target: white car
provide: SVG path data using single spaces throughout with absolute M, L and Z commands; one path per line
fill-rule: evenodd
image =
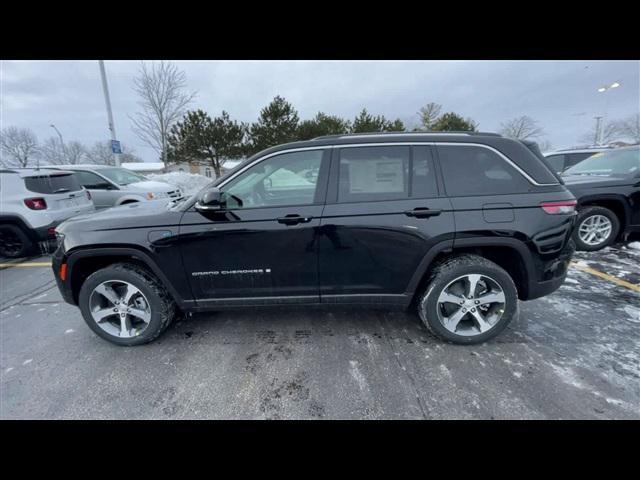
M 165 202 L 182 198 L 183 194 L 180 189 L 164 182 L 151 181 L 139 174 L 124 168 L 105 165 L 65 165 L 50 168 L 59 168 L 69 171 L 75 172 L 81 185 L 91 193 L 95 207 L 99 209 L 112 207 L 131 203 L 157 200 Z
M 2 168 L 0 172 L 0 255 L 11 258 L 22 257 L 32 252 L 37 244 L 55 238 L 55 227 L 63 221 L 73 216 L 92 212 L 95 208 L 89 192 L 82 187 L 72 172 L 46 169 L 22 169 Z

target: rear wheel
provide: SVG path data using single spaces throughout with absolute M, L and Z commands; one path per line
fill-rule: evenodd
M 613 243 L 618 234 L 620 227 L 620 222 L 615 213 L 605 207 L 595 206 L 585 208 L 579 212 L 574 233 L 574 240 L 578 250 L 589 251 L 597 251 Z
M 33 250 L 34 244 L 24 232 L 22 229 L 14 225 L 0 225 L 0 255 L 10 258 L 14 258 L 23 257 L 29 254 Z
M 81 288 L 79 296 L 79 306 L 86 323 L 99 336 L 115 344 L 126 346 L 139 345 L 153 341 L 166 329 L 175 316 L 176 308 L 173 300 L 159 281 L 150 273 L 137 265 L 125 264 L 115 264 L 102 269 L 89 276 Z
M 518 314 L 517 292 L 514 282 L 506 271 L 496 264 L 482 257 L 474 255 L 460 255 L 446 260 L 434 268 L 426 288 L 418 304 L 418 313 L 425 326 L 433 333 L 447 341 L 460 344 L 472 344 L 484 342 L 498 335 Z

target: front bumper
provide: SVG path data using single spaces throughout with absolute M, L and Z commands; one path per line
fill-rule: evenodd
M 62 248 L 60 245 L 53 254 L 52 257 L 52 268 L 55 280 L 62 297 L 64 301 L 72 305 L 77 305 L 72 293 L 71 284 L 69 276 L 68 275 L 64 281 L 60 277 L 60 268 L 66 259 Z

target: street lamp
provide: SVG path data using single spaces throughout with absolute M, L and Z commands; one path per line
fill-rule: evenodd
M 55 130 L 58 135 L 60 139 L 61 143 L 62 152 L 64 159 L 65 163 L 67 161 L 67 157 L 66 148 L 64 143 L 63 138 L 60 132 L 54 124 L 50 124 L 50 128 L 51 127 Z
M 598 121 L 596 128 L 596 134 L 597 144 L 601 146 L 603 139 L 603 131 L 606 126 L 605 121 L 606 121 L 608 102 L 608 97 L 606 94 L 604 100 L 605 98 L 604 112 L 602 118 L 602 122 Z M 609 85 L 605 85 L 598 88 L 597 91 L 604 94 L 610 90 L 620 87 L 621 85 L 617 80 Z

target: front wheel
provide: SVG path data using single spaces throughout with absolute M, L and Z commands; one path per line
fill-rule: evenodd
M 418 313 L 425 326 L 433 333 L 447 341 L 460 344 L 474 344 L 484 342 L 498 335 L 518 314 L 517 289 L 510 275 L 498 265 L 480 256 L 466 254 L 449 258 L 434 268 L 425 291 L 418 302 Z
M 596 251 L 604 248 L 612 243 L 617 236 L 620 228 L 620 222 L 615 213 L 604 207 L 595 206 L 591 207 L 587 207 L 580 211 L 578 215 L 574 232 L 574 240 L 578 250 L 587 251 Z
M 175 316 L 176 310 L 175 303 L 158 279 L 140 266 L 128 264 L 115 264 L 97 271 L 89 276 L 81 288 L 79 296 L 79 306 L 86 323 L 97 335 L 117 345 L 132 346 L 150 342 L 157 338 L 168 326 Z

